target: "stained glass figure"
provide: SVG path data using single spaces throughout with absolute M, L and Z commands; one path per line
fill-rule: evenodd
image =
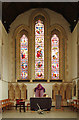
M 21 71 L 21 79 L 27 79 L 28 77 L 28 37 L 27 39 L 26 35 L 23 35 L 20 40 L 20 57 Z
M 51 78 L 54 79 L 59 79 L 59 39 L 57 35 L 55 34 L 54 34 L 51 39 Z
M 35 29 L 35 78 L 42 79 L 44 79 L 44 26 L 43 21 L 39 20 L 37 22 L 36 20 Z

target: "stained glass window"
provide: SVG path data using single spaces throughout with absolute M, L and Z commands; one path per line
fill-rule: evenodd
M 38 79 L 44 79 L 44 26 L 43 21 L 39 20 L 37 22 L 36 20 L 35 27 L 35 78 Z
M 20 62 L 21 66 L 20 64 L 21 68 L 21 79 L 27 79 L 28 77 L 28 37 L 27 39 L 26 35 L 23 35 L 20 40 Z
M 54 79 L 59 79 L 59 39 L 57 35 L 55 34 L 54 34 L 51 39 L 51 78 Z

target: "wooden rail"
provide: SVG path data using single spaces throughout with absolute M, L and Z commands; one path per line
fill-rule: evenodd
M 10 102 L 10 99 L 3 99 L 5 100 L 0 100 L 0 111 L 1 113 L 3 109 L 3 113 L 5 108 L 6 111 L 8 107 L 8 110 L 12 105 L 14 103 Z

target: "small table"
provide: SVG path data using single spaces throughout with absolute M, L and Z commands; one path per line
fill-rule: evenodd
M 19 101 L 20 105 L 20 113 L 22 108 L 23 108 L 25 113 L 25 101 Z

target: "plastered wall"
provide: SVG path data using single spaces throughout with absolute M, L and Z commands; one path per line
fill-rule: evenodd
M 72 55 L 71 53 L 72 57 L 72 74 L 73 88 L 73 97 L 74 95 L 74 88 L 76 84 L 76 89 L 75 93 L 76 91 L 75 97 L 78 98 L 79 98 L 79 22 L 78 22 L 73 32 L 72 33 Z
M 73 79 L 77 77 L 77 26 L 76 26 L 72 34 L 72 43 L 71 41 L 72 47 L 72 77 Z
M 8 68 L 9 68 L 8 65 L 8 60 L 9 56 L 8 49 L 9 45 L 8 47 L 8 35 L 4 27 L 1 22 L 0 20 L 0 29 L 1 27 L 0 32 L 0 100 L 3 99 L 7 99 L 8 97 L 8 71 L 9 73 Z

